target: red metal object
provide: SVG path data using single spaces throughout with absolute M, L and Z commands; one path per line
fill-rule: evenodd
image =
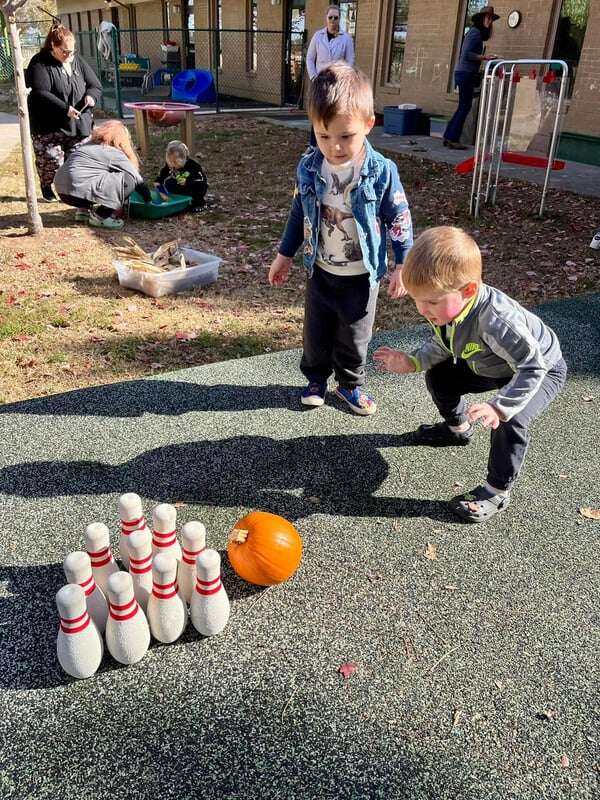
M 474 155 L 459 163 L 455 167 L 455 172 L 458 174 L 466 174 L 470 172 L 474 169 L 475 161 Z M 488 152 L 485 158 L 486 162 L 490 160 L 491 156 Z
M 540 168 L 546 168 L 548 165 L 548 158 L 515 152 L 509 151 L 504 151 L 502 154 L 502 161 L 509 163 L 519 164 L 525 166 Z M 552 166 L 552 170 L 561 170 L 565 168 L 566 164 L 564 160 L 554 159 Z
M 549 70 L 544 74 L 543 81 L 545 83 L 553 83 L 556 79 L 556 74 L 553 70 Z
M 515 70 L 513 74 L 512 81 L 513 83 L 517 83 L 520 82 L 521 78 L 520 72 L 517 70 Z
M 532 68 L 529 72 L 528 74 L 528 78 L 531 80 L 536 80 L 537 78 L 537 70 L 534 68 Z

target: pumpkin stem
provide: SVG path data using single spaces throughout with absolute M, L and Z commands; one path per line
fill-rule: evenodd
M 229 543 L 244 543 L 247 539 L 249 531 L 245 529 L 240 529 L 234 528 L 231 532 L 229 538 Z

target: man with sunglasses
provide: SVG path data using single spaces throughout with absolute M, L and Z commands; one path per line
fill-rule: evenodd
M 32 58 L 26 71 L 26 84 L 31 89 L 28 100 L 33 146 L 43 199 L 48 202 L 57 202 L 52 185 L 56 173 L 71 150 L 90 135 L 93 124 L 92 109 L 101 97 L 102 86 L 92 69 L 75 51 L 75 38 L 70 30 L 60 25 L 54 25 L 48 35 L 40 52 Z
M 340 9 L 338 5 L 330 5 L 327 10 L 326 17 L 326 26 L 315 33 L 310 42 L 307 54 L 307 67 L 309 76 L 312 81 L 320 71 L 334 62 L 342 60 L 353 66 L 355 59 L 353 41 L 348 33 L 340 31 Z

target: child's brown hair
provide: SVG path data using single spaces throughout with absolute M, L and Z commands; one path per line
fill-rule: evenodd
M 370 83 L 366 75 L 343 61 L 337 61 L 320 71 L 310 85 L 308 99 L 308 116 L 312 122 L 318 121 L 323 123 L 326 129 L 331 120 L 336 116 L 341 115 L 359 116 L 367 120 L 373 117 L 374 111 L 373 91 Z
M 91 143 L 100 144 L 114 147 L 121 150 L 139 172 L 139 160 L 134 150 L 130 134 L 125 125 L 120 120 L 110 120 L 97 125 L 92 132 L 91 137 Z
M 458 290 L 470 282 L 481 283 L 482 273 L 482 262 L 480 250 L 474 239 L 461 228 L 449 226 L 438 226 L 426 230 L 417 238 L 408 254 L 402 270 L 403 283 L 408 292 L 420 289 L 433 289 L 450 292 Z

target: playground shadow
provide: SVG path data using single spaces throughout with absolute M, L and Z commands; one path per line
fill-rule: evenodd
M 414 434 L 398 435 L 371 434 L 319 436 L 280 440 L 258 436 L 235 436 L 224 440 L 191 442 L 156 448 L 118 465 L 89 461 L 32 461 L 0 469 L 0 493 L 28 498 L 117 494 L 124 488 L 157 502 L 183 502 L 208 506 L 260 508 L 296 520 L 317 513 L 353 517 L 425 517 L 447 521 L 452 519 L 445 502 L 426 499 L 374 496 L 389 475 L 390 467 L 379 450 L 414 445 Z
M 300 386 L 275 384 L 256 386 L 225 384 L 210 385 L 165 379 L 144 379 L 124 383 L 112 384 L 72 391 L 67 393 L 0 406 L 0 414 L 28 414 L 49 416 L 62 415 L 132 418 L 148 414 L 172 416 L 201 411 L 239 411 L 280 408 L 300 412 L 305 410 L 299 402 Z

